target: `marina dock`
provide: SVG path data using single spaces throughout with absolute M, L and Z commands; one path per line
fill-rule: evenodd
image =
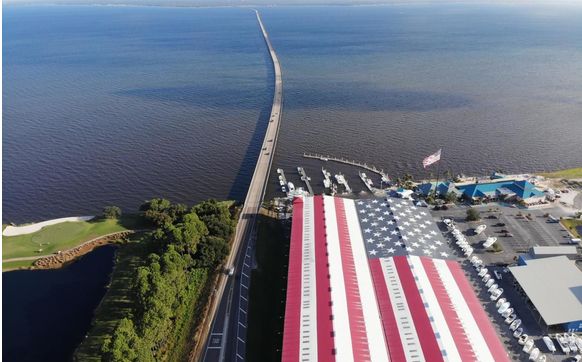
M 379 175 L 383 178 L 383 182 L 389 181 L 388 174 L 384 173 L 383 169 L 379 169 L 373 165 L 369 165 L 366 163 L 359 162 L 354 160 L 351 160 L 341 157 L 340 158 L 327 155 L 326 156 L 319 154 L 304 153 L 303 156 L 305 158 L 318 159 L 325 162 L 330 161 L 341 163 L 354 166 L 359 167 Z
M 314 194 L 313 190 L 309 181 L 309 178 L 306 173 L 303 167 L 298 167 L 298 173 L 300 174 L 301 178 L 301 179 L 306 185 L 308 191 L 310 195 L 314 195 Z

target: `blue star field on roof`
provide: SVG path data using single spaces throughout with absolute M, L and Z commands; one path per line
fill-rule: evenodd
M 414 206 L 411 200 L 389 198 L 387 199 L 362 199 L 355 202 L 365 247 L 370 258 L 384 258 L 402 255 L 411 255 L 424 256 L 442 259 L 453 258 L 454 256 L 448 244 L 443 237 L 427 209 Z

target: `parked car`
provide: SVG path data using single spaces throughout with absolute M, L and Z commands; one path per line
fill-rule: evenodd
M 496 224 L 493 226 L 499 227 L 503 227 L 507 225 L 504 223 L 500 222 Z
M 506 233 L 505 232 L 504 237 L 512 237 L 515 236 L 511 233 Z

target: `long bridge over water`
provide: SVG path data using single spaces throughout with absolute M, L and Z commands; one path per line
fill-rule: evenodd
M 204 325 L 202 334 L 205 339 L 194 352 L 192 357 L 192 361 L 241 361 L 245 360 L 248 302 L 249 289 L 250 283 L 252 240 L 255 234 L 256 217 L 262 204 L 275 151 L 282 113 L 283 94 L 282 89 L 282 75 L 279 60 L 264 26 L 259 13 L 255 9 L 256 17 L 272 60 L 275 77 L 275 88 L 271 112 L 265 136 L 248 191 L 240 215 L 235 233 L 232 247 L 226 263 L 227 268 L 234 267 L 235 275 L 230 277 L 224 274 L 219 277 L 218 285 L 215 292 L 211 297 L 209 313 Z

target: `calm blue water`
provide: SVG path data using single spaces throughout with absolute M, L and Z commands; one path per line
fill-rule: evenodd
M 211 9 L 67 6 L 63 7 L 4 7 L 3 220 L 19 222 L 98 211 L 106 203 L 134 209 L 145 199 L 160 195 L 189 204 L 208 197 L 243 199 L 251 175 L 272 94 L 272 70 L 251 9 Z M 346 156 L 378 165 L 396 176 L 408 171 L 422 178 L 429 175 L 420 168 L 421 158 L 444 146 L 442 168 L 477 175 L 499 168 L 507 172 L 526 172 L 578 166 L 582 165 L 582 6 L 559 7 L 514 5 L 403 5 L 395 6 L 262 8 L 261 12 L 284 67 L 285 115 L 275 164 L 290 171 L 301 163 L 318 180 L 321 164 L 302 160 L 303 151 Z M 347 178 L 359 184 L 355 170 L 347 170 Z M 332 171 L 343 169 L 330 165 Z
M 251 9 L 210 9 L 123 7 L 3 7 L 3 221 L 21 222 L 97 212 L 110 203 L 132 211 L 144 200 L 158 195 L 190 204 L 209 197 L 244 199 L 268 116 L 273 89 L 271 64 Z M 317 191 L 321 189 L 320 162 L 303 160 L 302 152 L 327 153 L 373 163 L 397 176 L 409 171 L 422 178 L 429 175 L 421 169 L 421 159 L 443 146 L 442 169 L 477 175 L 500 168 L 507 172 L 525 172 L 582 166 L 582 6 L 561 7 L 513 5 L 439 5 L 344 7 L 281 7 L 260 9 L 282 63 L 284 80 L 284 116 L 274 167 L 283 167 L 292 181 L 300 183 L 294 167 L 305 166 Z M 42 274 L 8 273 L 4 283 L 4 315 L 37 315 L 48 302 L 64 306 L 70 295 L 38 288 L 44 280 Z M 57 352 L 67 354 L 87 331 L 47 330 L 43 319 L 27 317 L 28 323 L 13 333 L 38 346 L 58 337 L 65 347 Z M 354 190 L 362 187 L 355 170 L 328 164 L 330 171 L 344 171 Z M 98 303 L 103 288 L 97 283 L 83 287 Z M 29 293 L 38 302 L 16 303 L 11 297 Z M 30 283 L 6 283 L 16 275 L 26 275 Z M 106 273 L 92 273 L 95 283 Z M 89 307 L 78 312 L 90 319 Z M 269 193 L 276 194 L 275 175 Z
M 201 9 L 102 7 L 4 7 L 3 182 L 3 220 L 21 222 L 54 217 L 98 212 L 106 204 L 114 204 L 133 211 L 146 199 L 161 196 L 190 204 L 209 197 L 243 199 L 260 143 L 252 141 L 267 127 L 263 111 L 269 104 L 272 90 L 271 73 L 264 44 L 253 13 L 247 9 Z
M 3 292 L 2 306 L 3 312 L 2 328 L 3 333 L 2 357 L 3 361 L 58 362 L 69 360 L 73 352 L 89 328 L 94 310 L 105 293 L 110 273 L 114 263 L 115 246 L 104 246 L 83 257 L 76 262 L 64 268 L 57 270 L 31 271 L 15 271 L 2 274 Z

